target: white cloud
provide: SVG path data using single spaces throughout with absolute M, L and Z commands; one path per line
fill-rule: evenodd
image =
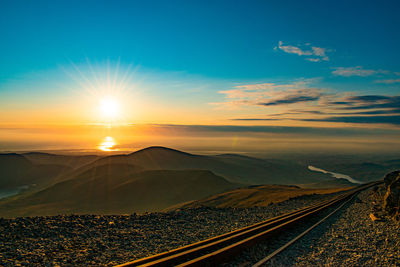
M 313 55 L 313 52 L 311 51 L 303 51 L 301 48 L 294 46 L 287 45 L 285 46 L 282 41 L 279 41 L 279 49 L 280 49 L 285 52 L 288 53 L 296 54 L 300 56 L 309 55 Z
M 314 55 L 324 57 L 326 56 L 326 50 L 323 48 L 316 47 L 312 47 L 312 48 Z
M 319 62 L 322 60 L 319 58 L 306 58 L 306 60 L 313 62 Z
M 307 43 L 301 46 L 285 45 L 284 45 L 282 41 L 279 41 L 279 46 L 274 48 L 274 50 L 277 50 L 278 48 L 283 51 L 290 54 L 295 54 L 299 56 L 305 56 L 305 59 L 312 62 L 329 61 L 329 57 L 325 54 L 331 51 L 327 49 L 319 47 L 311 46 L 311 44 Z
M 360 76 L 362 77 L 374 75 L 378 73 L 382 73 L 384 71 L 380 70 L 365 69 L 364 70 L 362 66 L 357 66 L 353 67 L 336 67 L 334 71 L 332 71 L 332 74 L 339 76 L 349 77 L 352 76 Z

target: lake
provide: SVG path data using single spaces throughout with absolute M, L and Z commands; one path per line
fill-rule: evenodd
M 330 174 L 332 177 L 340 179 L 340 178 L 345 179 L 352 183 L 360 184 L 364 183 L 362 182 L 357 180 L 347 175 L 333 172 L 327 171 L 323 169 L 319 168 L 310 165 L 309 164 L 308 169 L 312 171 L 321 172 L 326 174 Z

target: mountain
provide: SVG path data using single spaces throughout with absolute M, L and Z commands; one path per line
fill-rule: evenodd
M 127 155 L 115 155 L 102 158 L 90 164 L 98 164 L 102 162 L 124 164 L 131 164 L 142 167 L 147 170 L 182 170 L 193 169 L 208 170 L 233 182 L 248 184 L 281 184 L 312 183 L 333 179 L 328 175 L 309 171 L 306 166 L 282 160 L 268 160 L 260 159 L 244 156 L 228 154 L 212 156 L 195 155 L 164 147 L 150 147 Z
M 90 163 L 101 157 L 94 155 L 59 155 L 47 153 L 39 152 L 29 152 L 21 154 L 22 155 L 29 160 L 34 164 L 43 165 L 65 165 L 74 169 L 81 167 Z
M 13 153 L 6 154 L 0 154 L 0 189 L 2 190 L 13 189 L 17 187 L 30 185 L 34 184 L 40 187 L 48 184 L 62 174 L 71 170 L 71 168 L 67 166 L 54 164 L 48 164 L 44 165 L 40 164 L 33 164 L 32 162 L 22 155 Z
M 297 186 L 277 185 L 260 185 L 258 186 L 251 186 L 243 188 L 234 189 L 234 190 L 214 195 L 203 199 L 181 204 L 167 208 L 166 210 L 172 210 L 189 208 L 204 207 L 229 208 L 238 208 L 261 207 L 267 206 L 272 203 L 282 202 L 291 198 L 305 195 L 318 194 L 328 194 L 344 190 L 347 188 L 317 189 L 304 189 Z
M 32 163 L 23 156 L 18 154 L 12 153 L 7 154 L 0 154 L 0 188 L 11 188 L 17 186 L 24 185 L 25 181 L 24 175 L 27 169 L 29 169 L 32 167 Z
M 0 156 L 0 172 L 2 181 L 0 185 L 14 187 L 12 186 L 36 183 L 52 184 L 73 178 L 89 169 L 103 165 L 122 164 L 134 165 L 145 170 L 208 170 L 232 182 L 244 184 L 299 184 L 316 183 L 333 180 L 329 175 L 310 171 L 303 165 L 283 160 L 267 160 L 232 154 L 226 154 L 211 156 L 195 155 L 164 147 L 150 147 L 125 155 L 115 155 L 103 157 L 93 156 L 68 156 L 34 152 L 20 155 L 16 154 L 5 154 L 8 160 L 13 161 L 10 164 L 6 162 L 2 165 Z M 36 177 L 43 177 L 42 182 Z
M 162 210 L 170 206 L 207 197 L 249 184 L 311 184 L 315 185 L 334 183 L 338 180 L 325 174 L 309 171 L 307 166 L 283 160 L 267 160 L 232 154 L 226 154 L 211 156 L 195 155 L 164 147 L 150 147 L 125 155 L 114 155 L 103 157 L 75 157 L 63 156 L 41 153 L 28 153 L 23 155 L 9 154 L 0 159 L 0 171 L 4 174 L 1 178 L 4 185 L 29 185 L 34 183 L 40 185 L 34 190 L 29 190 L 22 194 L 0 201 L 0 216 L 18 216 L 51 215 L 63 213 L 77 213 L 114 214 Z
M 163 170 L 141 171 L 140 167 L 127 164 L 115 164 L 109 165 L 105 164 L 88 170 L 69 180 L 61 182 L 33 194 L 19 198 L 13 201 L 9 201 L 0 205 L 0 216 L 8 217 L 23 216 L 67 214 L 122 214 L 149 211 L 158 211 L 172 205 L 206 197 L 218 193 L 233 189 L 238 186 L 209 171 L 201 170 Z

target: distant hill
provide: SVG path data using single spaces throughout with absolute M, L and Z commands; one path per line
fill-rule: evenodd
M 115 214 L 161 210 L 169 206 L 205 197 L 232 189 L 238 186 L 209 171 L 201 170 L 164 170 L 140 171 L 140 167 L 124 164 L 120 165 L 116 164 L 110 165 L 106 164 L 96 168 L 90 169 L 71 179 L 54 185 L 42 191 L 4 203 L 0 207 L 0 216 L 8 217 L 65 214 Z
M 29 152 L 21 154 L 22 155 L 29 160 L 34 164 L 45 165 L 65 165 L 75 169 L 81 167 L 90 163 L 101 157 L 94 155 L 59 155 L 40 152 Z
M 51 180 L 51 174 L 53 177 L 53 184 L 57 182 L 70 179 L 91 168 L 107 164 L 125 164 L 134 165 L 140 167 L 144 170 L 189 170 L 193 169 L 204 170 L 209 170 L 216 174 L 236 183 L 249 184 L 297 184 L 318 183 L 322 181 L 328 181 L 332 180 L 331 176 L 321 173 L 309 171 L 306 166 L 293 162 L 282 160 L 267 160 L 233 154 L 226 154 L 211 156 L 195 155 L 164 147 L 150 147 L 125 155 L 115 155 L 103 157 L 93 156 L 68 156 L 43 153 L 36 152 L 26 153 L 22 155 L 12 154 L 14 159 L 12 164 L 2 164 L 0 159 L 0 173 L 6 173 L 7 179 L 3 179 L 3 185 L 24 185 L 31 182 L 32 178 L 30 175 L 22 174 L 20 170 L 27 170 L 31 168 L 33 164 L 43 171 L 45 180 Z M 11 178 L 15 180 L 15 184 L 10 182 Z M 11 154 L 7 154 L 9 158 Z
M 329 175 L 313 172 L 309 170 L 305 166 L 298 164 L 281 160 L 267 160 L 238 155 L 230 154 L 211 156 L 196 155 L 183 152 L 168 148 L 160 147 L 151 147 L 126 155 L 117 155 L 101 158 L 91 164 L 98 164 L 102 162 L 124 164 L 131 164 L 142 167 L 147 170 L 179 170 L 194 169 L 209 170 L 231 181 L 246 184 L 285 184 L 308 183 L 313 183 L 332 179 Z
M 0 154 L 0 189 L 12 189 L 16 187 L 30 185 L 34 184 L 40 186 L 48 184 L 62 174 L 71 170 L 71 168 L 65 165 L 49 164 L 44 165 L 40 164 L 34 164 L 24 156 L 19 154 L 10 153 L 8 154 Z
M 244 188 L 234 189 L 234 190 L 222 193 L 206 198 L 170 207 L 165 210 L 170 210 L 201 207 L 232 208 L 238 208 L 261 207 L 267 206 L 272 203 L 282 202 L 291 198 L 304 195 L 319 194 L 328 194 L 344 190 L 347 188 L 317 189 L 304 189 L 297 186 L 271 185 L 261 185 L 257 186 L 251 186 Z
M 32 168 L 32 163 L 21 155 L 12 153 L 7 154 L 0 154 L 0 187 L 3 188 L 18 186 L 23 185 L 25 177 L 24 176 L 26 170 Z
M 328 175 L 311 171 L 304 165 L 282 160 L 267 160 L 233 154 L 226 154 L 211 156 L 195 155 L 164 147 L 150 147 L 125 155 L 113 155 L 104 157 L 90 156 L 63 156 L 43 153 L 9 154 L 0 154 L 0 186 L 13 188 L 13 186 L 37 184 L 38 186 L 21 194 L 0 201 L 0 216 L 19 216 L 50 215 L 72 213 L 115 214 L 161 210 L 174 205 L 207 197 L 243 186 L 254 184 L 309 185 L 316 187 L 343 187 L 343 182 Z

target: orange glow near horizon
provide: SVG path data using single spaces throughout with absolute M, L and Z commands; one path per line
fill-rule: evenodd
M 233 101 L 232 108 L 227 108 L 225 102 L 216 103 L 205 100 L 189 92 L 181 97 L 174 93 L 176 81 L 163 78 L 144 78 L 129 67 L 120 68 L 118 63 L 114 68 L 88 65 L 87 67 L 73 65 L 74 69 L 69 71 L 72 80 L 64 94 L 49 96 L 44 103 L 43 95 L 22 96 L 8 99 L 0 111 L 0 150 L 65 149 L 86 149 L 110 153 L 116 151 L 120 152 L 155 145 L 161 145 L 175 148 L 235 150 L 240 151 L 305 149 L 318 150 L 320 146 L 335 150 L 355 150 L 370 149 L 372 141 L 375 149 L 394 150 L 398 148 L 398 130 L 387 124 L 373 124 L 377 132 L 369 131 L 371 124 L 323 121 L 324 113 L 334 112 L 327 107 L 321 114 L 310 112 L 292 112 L 291 108 L 295 105 L 296 109 L 307 108 L 303 103 L 293 104 L 292 107 L 273 105 L 266 108 L 260 106 L 240 105 Z M 275 98 L 282 95 L 270 93 L 266 88 L 264 94 Z M 337 127 L 348 134 L 335 134 Z M 251 96 L 251 92 L 233 87 Z M 355 135 L 355 131 L 360 131 L 360 135 Z M 14 106 L 7 103 L 19 103 Z M 300 130 L 307 126 L 309 130 Z M 355 128 L 348 132 L 346 128 Z M 171 89 L 172 95 L 166 94 Z M 182 86 L 186 88 L 186 80 Z M 156 80 L 155 85 L 150 80 Z

